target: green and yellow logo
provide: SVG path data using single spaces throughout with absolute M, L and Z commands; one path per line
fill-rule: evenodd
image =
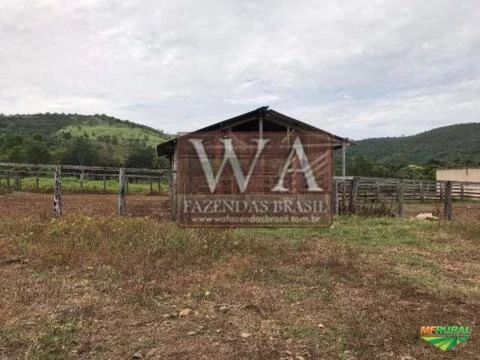
M 450 350 L 454 348 L 460 344 L 470 339 L 471 333 L 471 328 L 467 326 L 422 326 L 420 330 L 420 335 L 422 339 L 434 346 L 444 351 Z

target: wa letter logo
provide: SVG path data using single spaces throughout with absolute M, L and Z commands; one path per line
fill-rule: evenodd
M 224 148 L 223 159 L 215 175 L 203 143 L 203 139 L 197 139 L 193 138 L 188 140 L 193 146 L 200 161 L 210 191 L 213 195 L 218 184 L 224 169 L 228 162 L 231 165 L 239 190 L 242 194 L 246 191 L 253 172 L 260 157 L 265 148 L 270 141 L 269 139 L 253 139 L 252 141 L 257 144 L 257 148 L 249 167 L 246 175 L 243 173 L 240 161 L 237 156 L 233 146 L 232 139 L 228 138 L 219 140 L 223 145 Z M 301 140 L 298 136 L 294 142 L 291 150 L 279 174 L 279 178 L 276 186 L 271 189 L 272 192 L 289 192 L 285 185 L 285 178 L 288 174 L 293 172 L 292 167 L 293 163 L 296 157 L 300 165 L 300 169 L 294 171 L 303 173 L 307 183 L 308 191 L 322 192 L 323 188 L 319 187 L 315 179 L 314 174 Z

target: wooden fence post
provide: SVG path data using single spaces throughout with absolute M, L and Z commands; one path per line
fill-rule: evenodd
M 346 190 L 347 192 L 346 185 L 346 180 L 344 179 L 342 179 L 341 186 L 341 194 L 342 196 L 341 201 L 341 205 L 340 212 L 347 213 L 346 201 Z
M 106 177 L 104 174 L 103 179 L 103 190 L 105 194 L 107 191 L 107 186 Z
M 80 180 L 80 189 L 83 190 L 83 185 L 84 173 L 84 169 L 82 165 L 81 169 Z
M 334 211 L 335 215 L 338 215 L 339 213 L 339 204 L 338 187 L 338 181 L 334 179 L 333 181 L 334 185 Z
M 38 193 L 39 189 L 39 174 L 37 170 L 36 175 L 36 190 Z
M 464 185 L 463 183 L 461 184 L 460 195 L 461 201 L 464 201 Z
M 420 181 L 420 202 L 422 203 L 424 202 L 424 198 L 423 183 L 424 182 Z
M 15 191 L 20 191 L 22 190 L 21 185 L 21 175 L 18 173 L 16 173 L 15 178 Z
M 449 220 L 453 219 L 452 200 L 452 185 L 451 181 L 447 181 L 445 185 L 445 197 L 444 210 L 445 218 Z
M 61 216 L 63 211 L 63 204 L 61 188 L 61 168 L 62 167 L 58 166 L 55 168 L 54 179 L 54 189 L 53 210 L 53 215 L 56 216 Z
M 375 197 L 377 201 L 379 204 L 383 204 L 383 198 L 381 192 L 380 186 L 378 182 L 376 182 L 375 185 Z
M 350 197 L 350 213 L 355 214 L 357 213 L 357 196 L 358 184 L 358 180 L 355 176 L 352 181 L 352 185 Z
M 118 214 L 121 216 L 125 216 L 126 212 L 126 185 L 125 168 L 120 168 L 119 173 L 119 181 L 118 202 Z
M 151 176 L 150 179 L 150 193 L 153 194 L 153 180 Z
M 404 180 L 400 180 L 397 184 L 397 191 L 398 211 L 398 216 L 403 218 L 404 214 Z

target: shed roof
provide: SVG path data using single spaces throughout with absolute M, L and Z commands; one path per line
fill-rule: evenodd
M 190 133 L 198 133 L 214 131 L 220 131 L 245 124 L 251 121 L 262 119 L 265 121 L 281 125 L 282 126 L 288 126 L 294 129 L 306 131 L 321 132 L 329 135 L 334 138 L 335 142 L 334 148 L 340 147 L 345 143 L 351 143 L 350 139 L 340 137 L 301 121 L 285 115 L 268 108 L 268 105 L 254 110 L 235 117 L 230 118 L 194 131 Z M 177 137 L 168 141 L 162 143 L 157 146 L 157 152 L 159 156 L 168 156 L 173 154 L 177 141 Z

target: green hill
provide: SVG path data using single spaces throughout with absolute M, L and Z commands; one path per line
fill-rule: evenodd
M 347 162 L 350 170 L 348 175 L 379 176 L 391 176 L 412 178 L 434 178 L 435 170 L 440 167 L 480 166 L 480 123 L 468 123 L 466 124 L 457 124 L 438 128 L 411 136 L 374 138 L 357 141 L 347 152 L 348 156 Z
M 466 124 L 459 124 L 442 127 L 411 136 L 384 138 L 375 138 L 358 141 L 352 150 L 353 153 L 362 154 L 365 158 L 387 164 L 395 164 L 398 162 L 413 162 L 419 164 L 426 164 L 433 161 L 438 162 L 462 162 L 480 163 L 480 123 L 470 123 Z
M 51 113 L 26 115 L 0 115 L 0 161 L 9 162 L 78 164 L 85 165 L 146 167 L 166 167 L 166 160 L 157 158 L 155 151 L 155 145 L 173 137 L 163 132 L 146 126 L 104 115 L 52 114 Z M 480 123 L 470 123 L 442 127 L 411 136 L 376 138 L 357 141 L 347 152 L 347 175 L 400 177 L 413 178 L 434 178 L 435 170 L 440 167 L 480 166 Z M 340 173 L 340 157 L 336 155 L 336 174 Z
M 56 163 L 89 165 L 150 167 L 161 165 L 162 160 L 157 158 L 155 154 L 155 145 L 172 137 L 163 132 L 146 126 L 104 115 L 52 114 L 19 115 L 0 115 L 0 161 L 36 163 Z

